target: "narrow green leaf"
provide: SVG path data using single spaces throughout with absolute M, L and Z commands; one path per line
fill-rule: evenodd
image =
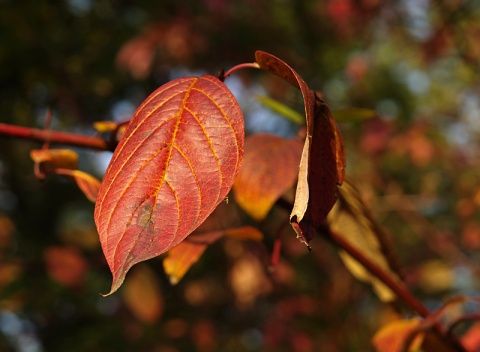
M 261 104 L 291 121 L 297 124 L 301 125 L 305 124 L 305 117 L 301 114 L 291 108 L 280 102 L 276 100 L 269 97 L 264 96 L 256 95 L 256 97 Z

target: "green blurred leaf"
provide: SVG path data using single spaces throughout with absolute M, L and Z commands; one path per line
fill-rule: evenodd
M 291 121 L 302 126 L 305 122 L 305 117 L 300 113 L 296 111 L 282 103 L 274 99 L 264 96 L 256 95 L 256 97 L 261 104 Z

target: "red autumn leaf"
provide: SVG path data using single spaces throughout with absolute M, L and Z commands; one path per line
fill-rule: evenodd
M 277 199 L 286 191 L 293 186 L 298 174 L 298 166 L 300 161 L 302 150 L 302 144 L 300 141 L 291 139 L 289 140 L 278 136 L 265 134 L 256 134 L 247 138 L 245 142 L 245 150 L 244 161 L 241 168 L 234 185 L 234 195 L 237 202 L 248 214 L 258 221 L 263 220 Z
M 346 157 L 342 138 L 329 109 L 323 101 L 310 89 L 302 78 L 289 66 L 283 61 L 268 53 L 256 51 L 256 60 L 260 67 L 284 79 L 291 84 L 301 90 L 304 101 L 307 133 L 300 163 L 300 167 L 294 206 L 290 218 L 291 223 L 299 239 L 307 245 L 313 237 L 315 232 L 335 203 L 337 198 L 337 185 L 342 183 Z
M 242 160 L 244 139 L 243 124 L 243 115 L 233 95 L 223 83 L 215 77 L 206 75 L 201 77 L 188 77 L 175 80 L 163 85 L 150 95 L 136 111 L 114 153 L 98 194 L 95 210 L 95 219 L 104 253 L 113 275 L 111 293 L 115 292 L 122 283 L 128 270 L 136 263 L 158 256 L 177 245 L 203 222 L 226 196 L 232 186 Z

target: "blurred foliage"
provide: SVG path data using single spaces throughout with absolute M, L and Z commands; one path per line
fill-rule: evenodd
M 283 58 L 322 94 L 332 109 L 361 108 L 376 110 L 376 118 L 340 123 L 348 151 L 348 174 L 354 179 L 372 213 L 390 235 L 409 286 L 432 310 L 454 294 L 478 295 L 480 232 L 480 184 L 478 139 L 480 131 L 480 2 L 472 0 L 423 1 L 331 0 L 170 0 L 166 1 L 94 0 L 0 0 L 0 122 L 42 128 L 48 106 L 54 111 L 53 128 L 94 135 L 94 120 L 127 120 L 136 107 L 154 88 L 180 75 L 219 71 L 242 62 L 252 62 L 257 48 Z M 126 283 L 128 289 L 105 299 L 98 295 L 107 291 L 111 278 L 97 240 L 93 219 L 93 207 L 74 186 L 58 176 L 48 177 L 43 183 L 35 179 L 29 153 L 38 143 L 0 138 L 0 351 L 349 351 L 372 350 L 371 338 L 380 327 L 399 316 L 392 308 L 379 302 L 369 287 L 354 280 L 342 264 L 334 249 L 318 238 L 313 241 L 311 254 L 296 239 L 286 221 L 288 213 L 276 207 L 259 226 L 265 235 L 265 245 L 225 238 L 213 244 L 177 286 L 171 286 L 159 260 L 151 260 Z M 296 127 L 259 104 L 255 95 L 265 95 L 303 111 L 297 93 L 274 77 L 254 71 L 245 71 L 226 79 L 244 109 L 248 132 L 268 131 L 286 135 L 296 134 Z M 107 156 L 79 150 L 81 168 L 101 176 Z M 283 239 L 282 257 L 272 273 L 267 269 L 275 235 Z M 132 295 L 157 307 L 153 313 L 137 302 Z M 148 277 L 157 280 L 144 290 L 136 286 Z M 253 222 L 242 212 L 242 220 Z

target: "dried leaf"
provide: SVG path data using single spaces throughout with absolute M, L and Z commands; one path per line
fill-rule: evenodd
M 290 140 L 274 135 L 260 134 L 256 134 L 247 138 L 245 142 L 245 150 L 244 161 L 236 180 L 234 184 L 234 197 L 238 204 L 255 220 L 260 221 L 264 219 L 275 202 L 283 193 L 292 187 L 297 177 L 299 164 L 302 151 L 302 143 L 297 140 Z
M 294 86 L 301 90 L 304 101 L 307 133 L 301 159 L 294 206 L 290 216 L 290 221 L 299 239 L 307 245 L 313 237 L 318 227 L 324 220 L 336 201 L 337 193 L 337 185 L 343 181 L 343 171 L 346 159 L 342 138 L 327 106 L 307 85 L 303 79 L 289 66 L 285 62 L 270 54 L 260 51 L 256 51 L 256 60 L 261 68 L 282 78 Z
M 146 265 L 138 265 L 125 283 L 125 288 L 123 294 L 123 299 L 126 305 L 137 319 L 148 324 L 154 324 L 160 317 L 164 310 L 164 301 L 163 296 L 158 279 L 154 272 Z
M 103 250 L 113 275 L 113 281 L 110 294 L 116 291 L 122 283 L 128 270 L 136 263 L 158 256 L 177 245 L 207 218 L 228 193 L 238 172 L 243 154 L 244 135 L 242 113 L 233 95 L 224 84 L 215 77 L 209 75 L 200 77 L 187 77 L 172 81 L 159 88 L 148 97 L 136 111 L 116 149 L 101 186 L 95 208 L 95 219 Z
M 78 154 L 72 150 L 68 149 L 41 149 L 37 150 L 32 150 L 30 153 L 31 159 L 36 163 L 46 163 L 54 169 L 60 168 L 65 169 L 77 169 L 78 165 Z
M 357 189 L 352 184 L 348 179 L 339 189 L 339 200 L 327 218 L 330 228 L 339 235 L 343 237 L 374 263 L 381 268 L 395 280 L 400 281 L 398 266 L 394 258 L 384 234 L 373 218 L 363 202 Z M 346 266 L 355 277 L 360 280 L 371 283 L 376 293 L 382 301 L 388 302 L 396 299 L 396 295 L 380 280 L 366 269 L 356 260 L 345 252 L 341 251 L 340 255 Z

